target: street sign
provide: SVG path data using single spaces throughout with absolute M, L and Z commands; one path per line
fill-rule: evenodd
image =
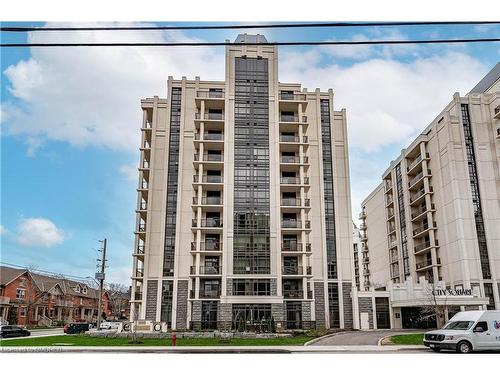
M 96 273 L 95 274 L 95 279 L 99 281 L 104 280 L 105 278 L 105 274 L 100 272 Z

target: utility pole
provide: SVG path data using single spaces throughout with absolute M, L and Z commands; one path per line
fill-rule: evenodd
M 99 330 L 101 329 L 102 303 L 102 298 L 103 290 L 105 275 L 106 253 L 107 240 L 105 237 L 103 241 L 102 255 L 101 264 L 101 268 L 100 273 L 96 273 L 96 278 L 99 282 L 98 316 L 97 327 L 98 331 Z

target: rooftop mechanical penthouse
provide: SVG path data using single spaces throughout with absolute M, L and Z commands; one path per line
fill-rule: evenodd
M 180 80 L 168 79 L 167 99 L 149 98 L 141 101 L 143 114 L 135 247 L 133 253 L 132 308 L 142 322 L 165 322 L 174 329 L 212 330 L 242 327 L 248 331 L 267 331 L 273 320 L 277 330 L 329 327 L 348 328 L 354 327 L 352 291 L 355 287 L 353 272 L 354 262 L 345 110 L 334 111 L 334 92 L 308 91 L 299 85 L 278 82 L 278 52 L 276 46 L 258 45 L 266 40 L 263 36 L 242 34 L 236 40 L 237 45 L 226 46 L 225 81 Z

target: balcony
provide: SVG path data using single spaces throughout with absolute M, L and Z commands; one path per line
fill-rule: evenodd
M 141 130 L 147 131 L 151 131 L 152 129 L 152 123 L 150 121 L 146 121 L 142 126 Z
M 283 143 L 308 143 L 308 137 L 306 136 L 298 137 L 300 136 L 284 135 L 280 135 L 280 142 Z
M 397 240 L 393 240 L 395 241 L 390 241 L 389 244 L 389 249 L 397 247 Z
M 500 106 L 497 106 L 494 110 L 494 119 L 500 119 Z
M 212 206 L 223 205 L 223 198 L 219 196 L 212 196 L 208 197 L 202 197 L 200 202 L 197 196 L 192 198 L 193 205 L 203 205 Z
M 224 134 L 220 133 L 206 133 L 202 134 L 198 133 L 195 133 L 194 136 L 194 140 L 197 141 L 224 141 Z
M 390 225 L 388 225 L 388 233 L 389 235 L 395 232 L 396 230 L 396 225 L 394 224 Z
M 139 170 L 145 171 L 149 171 L 150 169 L 150 163 L 149 161 L 145 159 L 145 161 L 144 159 L 139 167 Z
M 496 130 L 496 139 L 500 139 L 500 128 L 499 126 Z
M 437 258 L 437 260 L 435 264 L 433 264 L 431 259 L 427 259 L 424 261 L 416 264 L 416 270 L 419 271 L 423 271 L 434 266 L 436 266 L 441 265 L 441 261 L 440 258 Z
M 368 239 L 366 234 L 362 234 L 360 237 L 360 238 L 362 242 L 366 242 Z
M 417 254 L 424 253 L 430 250 L 431 248 L 440 246 L 439 245 L 438 240 L 435 240 L 433 244 L 429 241 L 424 242 L 416 245 L 414 247 L 414 253 Z
M 280 118 L 280 122 L 285 123 L 307 123 L 307 116 L 287 115 L 282 115 L 281 113 Z
M 427 207 L 427 205 L 423 205 L 414 210 L 411 211 L 411 215 L 412 221 L 420 217 L 421 217 L 421 215 L 429 211 L 436 211 L 435 210 L 435 205 L 433 204 L 431 204 L 430 210 Z
M 142 301 L 142 293 L 140 292 L 135 292 L 133 296 L 133 300 L 136 301 Z
M 303 299 L 304 295 L 303 290 L 283 290 L 283 295 L 284 299 Z
M 198 183 L 209 184 L 222 184 L 223 182 L 223 176 L 215 175 L 202 175 L 200 180 L 200 175 L 193 175 L 193 183 L 198 184 Z
M 302 163 L 299 156 L 291 156 L 281 155 L 280 158 L 280 162 L 283 164 L 306 164 L 309 162 L 307 156 L 305 156 L 304 155 Z
M 281 206 L 288 207 L 310 207 L 310 199 L 306 198 L 304 199 L 304 203 L 303 205 L 300 198 L 281 198 Z
M 282 252 L 303 252 L 303 251 L 307 252 L 311 252 L 311 245 L 310 243 L 306 243 L 305 245 L 299 242 L 282 242 L 282 244 L 281 248 Z
M 269 274 L 270 272 L 270 265 L 266 265 L 268 266 L 233 266 L 233 273 L 236 274 L 240 275 L 253 274 Z M 242 294 L 245 295 L 260 295 L 258 294 Z
M 310 229 L 310 221 L 306 219 L 303 223 L 301 220 L 283 220 L 282 219 L 281 224 L 282 229 Z
M 136 249 L 135 250 L 134 255 L 144 255 L 145 253 L 145 245 L 138 245 Z
M 423 188 L 410 196 L 410 205 L 413 205 L 420 202 L 422 197 L 426 194 L 429 193 L 433 193 L 433 188 L 431 185 L 429 188 L 429 191 L 426 191 L 425 188 Z
M 206 162 L 222 163 L 224 160 L 224 155 L 222 154 L 210 154 L 206 153 L 201 155 L 199 154 L 194 154 L 194 161 L 197 162 L 203 162 L 208 163 Z
M 279 93 L 279 100 L 282 101 L 306 101 L 306 94 L 296 93 L 288 93 L 283 92 Z
M 394 201 L 394 199 L 392 195 L 387 195 L 386 198 L 386 207 L 392 205 Z
M 362 224 L 361 222 L 359 229 L 363 231 L 367 229 L 367 226 L 365 222 L 363 222 Z
M 135 233 L 137 234 L 140 233 L 145 233 L 146 231 L 146 224 L 144 223 L 140 224 L 139 224 Z
M 198 99 L 224 99 L 224 91 L 197 91 L 196 94 L 195 98 Z
M 137 268 L 134 274 L 134 277 L 137 278 L 143 278 L 144 276 L 144 269 L 142 268 Z
M 220 290 L 200 290 L 199 293 L 199 298 L 202 299 L 219 299 L 221 294 Z
M 418 183 L 423 180 L 424 177 L 432 175 L 431 174 L 431 170 L 429 169 L 427 169 L 427 173 L 424 173 L 424 171 L 422 171 L 412 178 L 408 183 L 408 185 L 409 189 L 410 189 L 414 188 L 417 184 Z
M 359 215 L 359 220 L 362 220 L 366 219 L 366 212 L 364 209 Z
M 199 223 L 196 219 L 192 219 L 192 227 L 195 228 L 222 228 L 223 224 L 223 222 L 222 218 L 207 218 L 205 219 L 200 219 Z
M 392 181 L 388 180 L 386 180 L 384 184 L 385 191 L 386 193 L 391 191 L 392 189 Z
M 433 222 L 431 226 L 427 223 L 421 226 L 414 229 L 413 232 L 413 237 L 419 237 L 426 233 L 428 231 L 436 228 L 436 222 Z
M 367 256 L 363 258 L 362 259 L 362 263 L 367 264 L 369 263 L 369 257 Z
M 190 274 L 193 275 L 220 275 L 222 267 L 218 265 L 215 265 L 211 266 L 200 266 L 198 272 L 196 272 L 196 266 L 191 266 L 190 269 Z
M 200 121 L 224 121 L 224 114 L 222 113 L 213 113 L 205 112 L 203 117 L 201 113 L 195 113 L 195 120 Z
M 424 159 L 421 153 L 420 155 L 411 162 L 407 167 L 407 173 L 408 173 L 414 169 L 420 163 L 424 160 Z M 430 159 L 430 157 L 429 153 L 425 153 L 425 159 Z
M 200 242 L 200 251 L 203 252 L 218 252 L 222 251 L 222 243 L 217 241 L 208 241 L 204 242 Z M 196 242 L 191 242 L 191 251 L 196 251 Z

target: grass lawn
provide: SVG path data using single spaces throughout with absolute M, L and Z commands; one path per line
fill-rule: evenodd
M 0 341 L 0 346 L 58 346 L 61 344 L 65 346 L 136 346 L 171 346 L 171 339 L 164 338 L 160 339 L 152 338 L 143 338 L 139 339 L 143 344 L 129 344 L 130 338 L 108 338 L 92 337 L 85 335 L 65 335 L 63 336 L 52 336 Z M 256 346 L 301 345 L 314 338 L 310 336 L 297 336 L 295 337 L 273 338 L 234 338 L 228 341 L 217 339 L 219 338 L 177 338 L 177 346 Z
M 397 335 L 390 337 L 390 341 L 392 344 L 399 345 L 423 345 L 423 338 L 424 334 L 422 333 L 418 333 L 420 334 L 413 334 Z

